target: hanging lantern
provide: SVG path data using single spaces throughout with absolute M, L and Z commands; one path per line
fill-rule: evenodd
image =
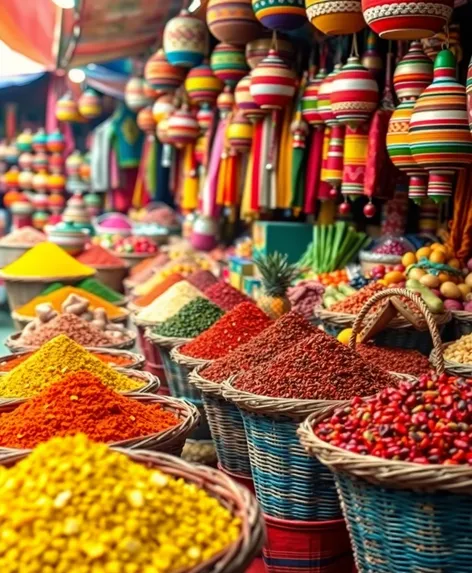
M 163 93 L 173 93 L 181 85 L 185 78 L 186 72 L 185 68 L 172 65 L 168 62 L 166 55 L 163 49 L 159 49 L 147 62 L 144 69 L 144 76 L 146 81 L 159 95 Z
M 218 41 L 244 45 L 248 42 L 256 38 L 261 32 L 261 27 L 254 14 L 250 0 L 209 0 L 206 10 L 206 19 L 209 30 Z
M 245 57 L 245 52 L 243 47 L 224 43 L 220 43 L 215 48 L 211 56 L 211 67 L 216 77 L 220 79 L 224 84 L 232 88 L 247 74 L 248 68 Z
M 409 50 L 396 67 L 393 77 L 393 84 L 396 95 L 400 101 L 412 98 L 418 98 L 421 94 L 431 82 L 433 78 L 433 64 L 424 52 L 420 41 L 415 41 L 411 43 Z
M 251 78 L 250 92 L 256 103 L 263 109 L 280 109 L 289 104 L 295 94 L 296 78 L 294 71 L 285 64 L 278 54 L 276 50 L 271 49 L 268 56 L 262 61 L 252 73 Z
M 326 70 L 322 67 L 314 78 L 310 79 L 306 87 L 303 95 L 301 107 L 302 111 L 302 116 L 309 125 L 316 128 L 323 126 L 323 121 L 318 111 L 318 93 L 321 85 L 326 77 Z
M 137 115 L 137 124 L 140 129 L 145 133 L 149 135 L 154 135 L 156 127 L 156 123 L 154 119 L 152 108 L 151 106 L 147 106 L 139 111 Z
M 465 87 L 456 81 L 456 62 L 452 52 L 443 49 L 435 60 L 433 81 L 424 91 L 416 102 L 410 122 L 409 132 L 411 153 L 418 164 L 429 172 L 428 196 L 437 202 L 451 196 L 454 171 L 469 165 L 472 160 L 472 138 L 468 124 Z
M 369 30 L 367 38 L 365 51 L 363 52 L 361 60 L 362 65 L 372 73 L 373 77 L 377 79 L 382 73 L 384 69 L 384 66 L 382 58 L 378 51 L 378 38 L 372 30 Z
M 48 167 L 50 172 L 57 173 L 62 173 L 64 169 L 64 165 L 65 161 L 63 155 L 59 153 L 54 153 L 48 157 Z
M 256 17 L 264 27 L 274 30 L 283 30 L 288 31 L 297 29 L 303 26 L 306 21 L 306 14 L 303 0 L 279 0 L 271 2 L 267 0 L 252 0 L 252 6 Z
M 24 152 L 19 156 L 18 161 L 18 163 L 21 170 L 30 170 L 32 169 L 34 156 L 30 153 L 28 152 Z
M 9 169 L 3 176 L 3 182 L 5 186 L 8 190 L 17 189 L 19 188 L 19 169 L 15 166 Z
M 48 209 L 49 203 L 49 197 L 46 193 L 42 192 L 39 192 L 34 194 L 32 198 L 32 202 L 36 210 L 44 210 Z
M 67 93 L 57 101 L 55 114 L 58 121 L 65 122 L 76 122 L 80 117 L 77 102 L 73 98 L 72 94 Z M 46 148 L 47 140 L 45 137 L 44 146 L 44 151 Z M 34 147 L 34 139 L 33 141 L 33 149 Z
M 388 153 L 393 164 L 400 170 L 406 173 L 409 179 L 408 197 L 418 204 L 423 199 L 427 197 L 427 191 L 428 179 L 427 174 L 415 161 L 411 153 L 409 132 L 410 122 L 416 99 L 403 100 L 393 113 L 390 119 L 386 141 Z
M 233 109 L 235 102 L 234 96 L 232 92 L 229 88 L 225 88 L 225 90 L 218 96 L 217 101 L 217 107 L 220 112 L 220 115 L 223 117 L 230 113 Z
M 213 121 L 214 113 L 213 109 L 209 107 L 209 104 L 204 104 L 198 111 L 196 116 L 198 124 L 202 132 L 206 132 L 210 128 Z
M 48 187 L 48 175 L 45 171 L 37 173 L 33 176 L 32 185 L 34 190 L 37 191 L 46 191 Z
M 155 123 L 157 125 L 165 118 L 169 117 L 175 110 L 175 106 L 173 102 L 173 96 L 166 94 L 157 99 L 152 108 L 152 112 Z
M 47 206 L 51 211 L 56 213 L 61 212 L 65 205 L 65 196 L 57 193 L 52 193 L 51 195 L 47 196 L 48 200 L 48 202 Z
M 394 40 L 414 40 L 429 37 L 446 26 L 452 15 L 454 0 L 431 0 L 427 2 L 419 2 L 412 0 L 392 3 L 385 0 L 363 0 L 363 13 L 365 20 L 370 28 L 383 39 Z
M 252 123 L 239 111 L 235 115 L 228 127 L 226 135 L 231 148 L 235 151 L 241 153 L 245 153 L 249 151 L 252 145 L 253 129 Z
M 20 188 L 20 189 L 27 190 L 32 189 L 33 175 L 34 174 L 30 171 L 20 171 L 18 177 L 18 184 Z
M 271 36 L 266 38 L 261 38 L 254 40 L 246 45 L 246 59 L 251 70 L 256 68 L 263 59 L 267 57 L 272 46 L 273 42 Z M 281 38 L 277 38 L 277 51 L 284 62 L 288 64 L 292 61 L 295 53 L 293 46 L 289 41 Z
M 335 77 L 332 84 L 331 101 L 332 110 L 336 119 L 343 124 L 347 124 L 351 127 L 357 126 L 369 120 L 370 116 L 375 110 L 377 106 L 379 98 L 379 92 L 377 83 L 370 72 L 362 66 L 357 56 L 351 56 Z
M 34 155 L 33 162 L 33 169 L 35 172 L 46 171 L 48 167 L 48 157 L 46 153 L 42 152 L 38 152 Z
M 66 183 L 66 179 L 64 175 L 55 173 L 57 174 L 49 174 L 47 181 L 47 187 L 48 191 L 55 192 L 63 192 L 65 188 Z
M 192 103 L 192 104 L 200 106 L 204 104 L 214 105 L 219 94 L 222 90 L 224 86 L 222 80 L 215 76 L 211 68 L 208 64 L 205 63 L 190 70 L 185 81 L 185 89 Z
M 163 46 L 168 62 L 175 66 L 180 66 L 186 68 L 191 68 L 198 65 L 203 61 L 207 48 L 208 40 L 205 23 L 201 20 L 189 14 L 188 10 L 182 10 L 178 16 L 171 19 L 165 26 L 163 40 Z
M 73 153 L 68 156 L 65 162 L 67 176 L 73 178 L 78 176 L 81 163 L 82 163 L 82 157 L 79 151 L 75 150 Z
M 167 136 L 170 144 L 178 148 L 182 148 L 189 144 L 194 143 L 198 136 L 200 131 L 198 123 L 194 115 L 185 107 L 181 108 L 182 109 L 177 110 L 169 117 L 167 131 Z
M 18 151 L 23 152 L 30 152 L 32 149 L 32 144 L 33 136 L 31 130 L 26 129 L 19 135 L 16 140 L 16 144 Z
M 47 142 L 47 136 L 45 132 L 44 128 L 40 128 L 34 135 L 32 141 L 32 147 L 34 152 L 44 152 L 48 149 L 46 148 Z
M 365 22 L 362 13 L 362 7 L 361 0 L 350 0 L 348 3 L 343 0 L 305 0 L 306 10 L 306 15 L 316 29 L 328 35 L 350 35 L 358 32 L 365 27 Z
M 78 101 L 78 110 L 81 116 L 88 120 L 98 118 L 102 113 L 102 109 L 101 100 L 97 93 L 93 89 L 87 88 L 80 97 Z
M 151 100 L 145 96 L 144 91 L 144 79 L 137 77 L 131 77 L 128 81 L 125 87 L 125 92 L 124 97 L 127 107 L 131 110 L 136 113 L 140 110 L 148 105 L 152 104 Z
M 63 153 L 65 146 L 65 141 L 64 137 L 60 131 L 57 130 L 47 136 L 47 151 L 51 153 Z
M 330 126 L 336 123 L 335 117 L 331 105 L 331 96 L 333 87 L 333 83 L 336 76 L 340 69 L 339 63 L 337 64 L 331 73 L 327 75 L 325 79 L 322 82 L 319 88 L 317 98 L 317 110 L 323 123 Z

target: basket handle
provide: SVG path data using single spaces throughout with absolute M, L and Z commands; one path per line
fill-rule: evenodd
M 361 330 L 362 323 L 371 309 L 378 301 L 396 296 L 403 296 L 414 302 L 423 315 L 431 335 L 435 352 L 435 364 L 438 374 L 444 373 L 444 359 L 442 349 L 442 342 L 436 322 L 426 305 L 419 295 L 409 290 L 400 288 L 391 288 L 374 294 L 363 306 L 356 318 L 353 325 L 349 343 L 349 347 L 354 350 L 356 346 L 356 339 Z

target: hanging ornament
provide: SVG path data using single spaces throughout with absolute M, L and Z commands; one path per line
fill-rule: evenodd
M 224 43 L 220 43 L 214 49 L 211 56 L 211 68 L 216 77 L 220 79 L 225 85 L 234 88 L 241 79 L 247 74 L 248 68 L 245 57 L 244 47 Z
M 235 98 L 235 102 L 238 108 L 249 121 L 254 122 L 262 120 L 265 116 L 267 112 L 259 107 L 254 100 L 250 92 L 251 79 L 251 75 L 248 75 L 239 81 L 234 94 Z
M 45 211 L 38 211 L 33 214 L 32 219 L 32 223 L 34 228 L 38 230 L 43 231 L 46 225 L 48 224 L 49 220 L 49 216 L 47 212 Z
M 34 190 L 37 191 L 46 191 L 48 187 L 48 175 L 46 172 L 42 171 L 38 173 L 37 173 L 33 176 L 32 185 Z
M 290 128 L 292 136 L 292 147 L 295 149 L 306 149 L 306 139 L 308 135 L 309 131 L 309 127 L 307 122 L 303 118 L 300 111 L 298 111 L 295 118 L 292 122 Z
M 206 133 L 211 126 L 213 121 L 214 115 L 214 111 L 208 104 L 204 104 L 198 111 L 196 117 L 199 126 L 202 132 Z
M 263 26 L 272 30 L 287 31 L 298 29 L 304 25 L 306 21 L 306 14 L 303 0 L 279 0 L 275 1 L 261 0 L 252 0 L 252 5 L 256 18 L 261 22 Z
M 350 35 L 358 32 L 365 27 L 365 23 L 362 13 L 362 9 L 361 0 L 350 0 L 347 2 L 344 0 L 305 0 L 306 10 L 306 15 L 316 29 L 328 35 Z
M 466 84 L 467 104 L 468 115 L 469 121 L 469 126 L 472 133 L 472 56 L 468 67 Z
M 208 38 L 205 23 L 201 20 L 189 14 L 188 10 L 182 10 L 178 16 L 171 19 L 165 26 L 163 40 L 163 46 L 168 62 L 175 66 L 180 66 L 186 68 L 191 68 L 200 64 L 203 60 L 207 50 Z
M 36 210 L 44 210 L 48 209 L 49 205 L 49 196 L 45 193 L 43 192 L 39 192 L 34 194 L 32 198 L 32 202 Z
M 238 153 L 247 153 L 250 149 L 252 144 L 253 130 L 253 125 L 241 111 L 238 111 L 232 119 L 227 129 L 227 138 L 231 148 Z
M 145 133 L 149 135 L 154 135 L 156 127 L 156 123 L 153 116 L 152 106 L 147 106 L 139 111 L 137 115 L 137 119 L 136 119 L 138 127 Z
M 136 113 L 143 108 L 147 106 L 153 104 L 151 100 L 145 96 L 143 86 L 144 88 L 144 79 L 137 77 L 131 77 L 128 81 L 125 87 L 125 92 L 124 96 L 125 102 L 128 108 L 132 111 Z
M 44 128 L 40 128 L 34 135 L 32 141 L 32 147 L 34 152 L 46 152 L 47 148 L 47 136 L 45 132 Z
M 34 155 L 33 162 L 33 169 L 35 172 L 46 171 L 48 167 L 48 157 L 46 153 L 42 152 L 38 152 Z
M 214 74 L 212 69 L 206 62 L 190 70 L 185 81 L 185 89 L 190 99 L 192 104 L 200 106 L 206 104 L 214 106 L 217 98 L 223 89 L 224 85 L 222 80 Z
M 4 161 L 9 164 L 16 164 L 19 156 L 19 152 L 16 146 L 17 145 L 12 144 L 10 145 L 6 145 L 5 150 L 5 152 Z
M 245 50 L 246 60 L 251 70 L 256 68 L 261 63 L 263 59 L 267 57 L 272 46 L 273 42 L 272 38 L 269 36 L 265 38 L 260 38 L 248 43 Z M 288 64 L 292 61 L 295 53 L 293 46 L 288 40 L 277 38 L 277 51 L 284 62 Z
M 17 201 L 23 195 L 16 189 L 11 189 L 6 192 L 3 196 L 3 202 L 5 207 L 7 208 L 11 208 L 11 205 Z
M 165 118 L 169 117 L 175 110 L 174 99 L 172 95 L 166 94 L 159 97 L 154 104 L 152 108 L 152 112 L 155 123 L 157 126 Z
M 59 153 L 54 153 L 48 157 L 48 168 L 50 172 L 57 173 L 63 173 L 65 161 L 63 155 Z
M 10 209 L 13 216 L 13 220 L 12 223 L 13 227 L 17 229 L 31 224 L 31 216 L 35 209 L 25 194 L 20 194 L 15 202 L 12 204 Z
M 65 190 L 66 180 L 65 176 L 61 174 L 50 174 L 47 179 L 47 187 L 48 191 L 55 192 L 62 192 Z
M 30 152 L 32 149 L 32 144 L 33 136 L 31 130 L 26 129 L 16 138 L 16 144 L 18 151 L 23 152 Z
M 97 216 L 101 213 L 102 201 L 99 194 L 95 193 L 89 193 L 84 196 L 84 201 L 88 215 L 91 217 Z
M 83 158 L 83 160 L 79 168 L 79 175 L 82 180 L 86 182 L 90 182 L 91 174 L 90 153 L 87 153 Z
M 96 91 L 90 88 L 87 88 L 80 97 L 78 101 L 78 110 L 81 116 L 88 120 L 97 118 L 101 115 L 103 110 L 100 98 Z
M 55 114 L 58 121 L 70 123 L 79 121 L 80 117 L 77 102 L 73 98 L 72 93 L 67 93 L 57 101 L 56 106 Z M 44 144 L 46 147 L 46 139 Z
M 262 31 L 261 27 L 254 14 L 250 0 L 209 0 L 206 10 L 206 19 L 209 30 L 218 41 L 244 45 L 248 42 L 258 37 Z
M 207 152 L 207 138 L 202 134 L 197 140 L 195 147 L 195 158 L 196 162 L 200 165 L 204 165 Z
M 362 55 L 361 62 L 364 67 L 370 71 L 375 79 L 379 79 L 382 73 L 384 66 L 382 58 L 378 51 L 378 38 L 372 30 L 369 30 L 367 38 L 365 50 Z
M 67 176 L 73 178 L 78 177 L 79 173 L 80 166 L 82 162 L 82 156 L 78 150 L 76 150 L 68 156 L 65 162 L 66 172 Z
M 144 69 L 144 77 L 146 81 L 157 93 L 157 97 L 164 93 L 174 93 L 184 81 L 187 69 L 173 65 L 168 62 L 165 51 L 161 48 L 153 55 L 148 60 Z
M 217 101 L 217 107 L 220 113 L 220 116 L 223 117 L 227 116 L 232 111 L 235 104 L 235 99 L 233 94 L 230 88 L 226 87 L 224 91 L 218 96 Z
M 143 93 L 146 98 L 151 101 L 154 102 L 157 98 L 163 92 L 158 92 L 145 80 L 143 83 Z
M 374 217 L 376 213 L 376 209 L 372 202 L 370 200 L 364 207 L 363 212 L 366 218 L 370 218 Z
M 431 0 L 427 2 L 419 2 L 412 0 L 390 2 L 386 0 L 363 0 L 363 13 L 365 20 L 370 28 L 383 39 L 394 40 L 412 40 L 426 38 L 441 30 L 448 22 L 452 15 L 454 0 Z
M 275 49 L 271 49 L 268 56 L 254 69 L 251 75 L 251 79 L 250 92 L 256 103 L 263 109 L 280 109 L 289 104 L 295 94 L 296 78 L 294 71 L 286 65 L 280 57 Z
M 345 201 L 339 205 L 338 210 L 340 214 L 340 215 L 347 216 L 351 211 L 351 206 L 349 202 Z
M 157 126 L 156 133 L 157 137 L 162 144 L 165 145 L 170 145 L 171 142 L 168 135 L 169 119 L 168 117 L 161 119 Z
M 18 177 L 18 185 L 20 189 L 24 190 L 28 190 L 32 189 L 33 175 L 34 174 L 30 171 L 20 171 Z
M 24 152 L 18 157 L 18 162 L 20 169 L 25 170 L 30 170 L 32 169 L 34 156 L 30 153 L 28 152 Z
M 431 82 L 433 78 L 433 64 L 424 52 L 420 41 L 413 41 L 407 53 L 397 65 L 393 77 L 393 84 L 396 95 L 400 101 L 412 98 L 417 99 Z
M 65 146 L 65 139 L 60 130 L 56 130 L 47 136 L 47 151 L 51 153 L 63 153 Z
M 47 208 L 51 210 L 54 213 L 60 213 L 65 205 L 65 198 L 63 194 L 53 193 L 46 197 L 48 198 Z
M 167 136 L 169 143 L 180 149 L 185 147 L 186 145 L 194 143 L 198 136 L 200 131 L 198 123 L 193 113 L 185 105 L 181 109 L 177 110 L 169 117 L 167 131 Z
M 469 165 L 472 160 L 472 138 L 468 124 L 465 87 L 456 80 L 456 61 L 451 51 L 443 50 L 438 55 L 435 61 L 433 82 L 424 91 L 416 102 L 410 122 L 409 135 L 411 152 L 416 162 L 429 172 L 428 197 L 438 202 L 452 195 L 453 178 L 455 171 Z
M 302 115 L 306 122 L 313 127 L 316 128 L 322 127 L 323 121 L 318 110 L 318 93 L 321 85 L 326 77 L 326 69 L 322 67 L 318 72 L 315 77 L 309 80 L 304 92 L 302 100 Z

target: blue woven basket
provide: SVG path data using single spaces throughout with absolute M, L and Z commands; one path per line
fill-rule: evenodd
M 321 464 L 306 453 L 301 445 L 297 436 L 298 425 L 309 413 L 323 408 L 332 402 L 281 399 L 264 397 L 236 390 L 230 380 L 223 383 L 224 396 L 239 407 L 244 423 L 256 495 L 264 513 L 272 517 L 290 520 L 319 521 L 337 519 L 342 515 L 332 474 Z
M 199 372 L 204 368 L 200 366 L 191 372 L 189 381 L 201 391 L 204 405 L 217 454 L 219 463 L 224 470 L 245 478 L 251 478 L 251 469 L 244 425 L 241 415 L 237 407 L 223 397 L 221 384 L 203 378 Z
M 359 573 L 471 573 L 472 565 L 472 469 L 468 466 L 447 466 L 415 464 L 359 455 L 334 447 L 318 438 L 313 431 L 313 425 L 332 413 L 330 409 L 324 413 L 311 415 L 300 427 L 299 434 L 302 443 L 309 452 L 329 468 L 334 474 L 344 514 L 348 527 Z

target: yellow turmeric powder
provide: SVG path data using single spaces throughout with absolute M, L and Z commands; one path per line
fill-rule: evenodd
M 90 304 L 89 309 L 92 311 L 98 308 L 103 308 L 109 319 L 117 318 L 127 313 L 124 310 L 91 293 L 80 288 L 65 286 L 46 295 L 36 297 L 21 307 L 15 310 L 19 315 L 27 317 L 36 317 L 35 309 L 37 305 L 45 303 L 51 304 L 56 311 L 62 312 L 62 305 L 69 295 L 74 294 L 87 300 Z

